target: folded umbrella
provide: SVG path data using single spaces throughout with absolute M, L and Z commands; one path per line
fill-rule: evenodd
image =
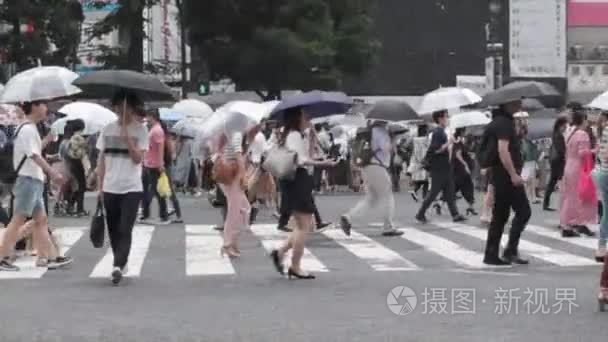
M 549 84 L 544 82 L 528 81 L 517 81 L 508 84 L 485 95 L 482 101 L 482 106 L 496 106 L 527 98 L 561 97 L 560 93 L 556 88 Z
M 37 101 L 48 100 L 74 95 L 82 91 L 71 83 L 78 78 L 77 74 L 66 68 L 54 66 L 44 66 L 30 69 L 17 74 L 11 78 L 5 86 L 0 96 L 0 103 L 17 103 Z
M 102 70 L 92 72 L 84 75 L 76 79 L 73 84 L 82 89 L 85 97 L 102 98 L 111 98 L 118 91 L 122 89 L 131 91 L 136 93 L 143 99 L 149 101 L 174 101 L 175 99 L 172 89 L 155 76 L 129 70 Z
M 176 112 L 182 113 L 185 117 L 189 117 L 205 119 L 209 117 L 213 114 L 213 109 L 207 104 L 205 102 L 194 99 L 186 99 L 181 101 L 180 101 L 173 105 L 172 109 Z
M 286 110 L 294 108 L 302 108 L 310 119 L 332 115 L 346 113 L 353 104 L 352 99 L 342 92 L 311 91 L 309 92 L 296 94 L 286 98 L 278 104 L 270 114 L 270 118 L 276 120 L 282 120 Z
M 455 109 L 458 109 L 462 107 L 472 105 L 481 102 L 482 98 L 470 89 L 457 87 L 447 87 L 445 88 L 440 88 L 426 94 L 423 98 L 418 109 L 418 113 L 423 114 L 430 114 L 439 111 Z
M 372 120 L 391 121 L 401 121 L 418 120 L 420 118 L 414 109 L 407 103 L 402 101 L 387 100 L 385 101 L 379 101 L 372 106 L 366 116 L 366 119 Z
M 450 126 L 451 130 L 454 130 L 460 128 L 479 126 L 487 125 L 491 120 L 488 113 L 477 111 L 470 111 L 457 114 L 450 117 Z

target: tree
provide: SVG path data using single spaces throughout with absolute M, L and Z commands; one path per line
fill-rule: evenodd
M 151 7 L 161 0 L 118 0 L 118 5 L 117 9 L 110 13 L 105 18 L 94 25 L 91 37 L 100 37 L 109 33 L 115 30 L 119 30 L 119 36 L 126 38 L 119 44 L 123 47 L 116 49 L 105 46 L 101 46 L 102 53 L 98 60 L 103 64 L 105 68 L 117 68 L 130 69 L 138 71 L 143 71 L 144 67 L 143 58 L 143 41 L 145 37 L 144 26 L 144 9 Z M 102 8 L 106 3 L 100 0 L 92 4 Z
M 379 46 L 378 42 L 372 38 L 370 12 L 374 1 L 368 0 L 213 0 L 208 1 L 184 0 L 184 23 L 189 32 L 191 46 L 199 49 L 207 64 L 211 79 L 230 78 L 241 88 L 254 90 L 264 98 L 278 98 L 282 89 L 334 89 L 339 87 L 344 76 L 362 74 L 373 62 Z
M 80 38 L 79 24 L 83 21 L 82 8 L 76 0 L 6 0 L 0 7 L 0 22 L 5 22 L 14 26 L 6 38 L 5 45 L 8 52 L 8 63 L 15 63 L 19 71 L 35 66 L 40 61 L 45 64 L 68 66 L 72 65 Z M 19 30 L 22 24 L 32 25 L 34 31 L 30 33 L 23 33 Z

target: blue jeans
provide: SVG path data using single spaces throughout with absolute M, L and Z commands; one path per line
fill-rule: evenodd
M 605 248 L 608 240 L 608 171 L 595 170 L 591 173 L 598 192 L 598 197 L 602 204 L 602 214 L 600 222 L 599 244 L 599 248 Z

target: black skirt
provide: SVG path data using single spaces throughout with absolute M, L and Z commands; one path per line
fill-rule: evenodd
M 286 192 L 287 207 L 290 211 L 290 212 L 311 214 L 315 212 L 315 206 L 313 198 L 313 190 L 314 184 L 313 177 L 303 168 L 298 168 L 294 180 L 285 182 L 286 188 L 282 190 Z

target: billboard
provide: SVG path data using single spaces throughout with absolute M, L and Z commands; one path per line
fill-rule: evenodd
M 84 19 L 81 30 L 81 40 L 77 54 L 80 63 L 75 66 L 78 73 L 85 73 L 99 68 L 100 66 L 96 59 L 101 53 L 99 46 L 104 45 L 110 47 L 118 46 L 118 32 L 112 32 L 100 38 L 96 39 L 91 39 L 91 33 L 93 25 L 103 19 L 118 7 L 118 0 L 107 0 L 103 1 L 97 0 L 80 0 L 83 9 Z
M 568 27 L 587 27 L 608 26 L 608 0 L 569 0 L 568 5 Z
M 566 0 L 510 0 L 510 40 L 510 73 L 512 77 L 537 78 L 565 78 L 567 61 L 566 28 Z
M 176 82 L 181 81 L 181 32 L 179 22 L 179 12 L 175 0 L 161 0 L 155 5 L 149 8 L 144 11 L 146 39 L 144 41 L 144 64 L 152 64 L 160 78 L 168 82 Z M 190 48 L 186 45 L 186 54 L 187 62 L 190 63 Z

